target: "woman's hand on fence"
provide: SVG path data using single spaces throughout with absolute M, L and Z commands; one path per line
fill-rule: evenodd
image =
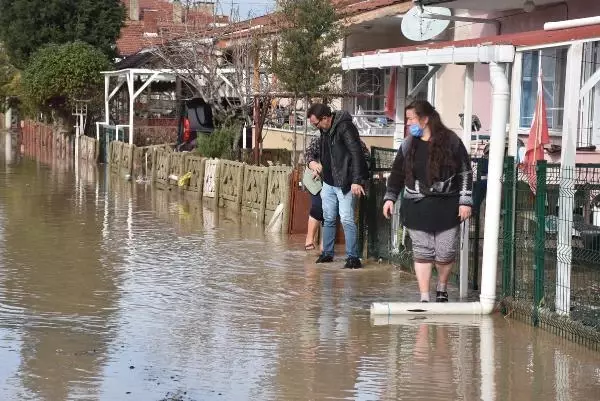
M 385 202 L 383 208 L 383 214 L 385 218 L 390 219 L 392 215 L 394 207 L 394 202 L 390 200 L 389 200 Z
M 460 219 L 461 222 L 463 222 L 471 217 L 472 208 L 469 206 L 460 205 L 459 207 L 459 211 L 458 215 Z

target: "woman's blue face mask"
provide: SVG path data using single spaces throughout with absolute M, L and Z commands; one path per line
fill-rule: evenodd
M 419 138 L 423 136 L 423 128 L 419 127 L 421 126 L 417 124 L 411 124 L 409 128 L 410 134 L 414 137 Z

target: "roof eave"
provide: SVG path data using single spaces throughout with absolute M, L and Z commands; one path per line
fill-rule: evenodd
M 428 49 L 408 51 L 403 52 L 399 51 L 382 52 L 342 58 L 342 68 L 345 70 L 353 70 L 375 68 L 404 67 L 439 65 L 455 64 L 496 63 L 511 63 L 514 61 L 515 47 L 511 45 L 480 45 L 469 47 L 449 47 L 438 49 Z

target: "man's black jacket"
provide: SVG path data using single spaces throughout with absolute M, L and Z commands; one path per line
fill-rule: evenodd
M 321 143 L 321 151 L 329 149 L 331 153 L 331 170 L 334 182 L 334 186 L 341 188 L 344 193 L 348 192 L 352 184 L 365 185 L 365 182 L 368 178 L 368 168 L 359 137 L 359 133 L 353 122 L 350 114 L 345 111 L 338 111 L 333 114 L 332 125 L 328 131 L 321 131 L 321 142 L 328 141 L 328 147 Z M 321 156 L 321 160 L 326 160 Z M 310 163 L 310 159 L 306 162 Z

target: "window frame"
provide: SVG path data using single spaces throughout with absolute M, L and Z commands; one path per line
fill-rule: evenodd
M 373 110 L 366 108 L 363 110 L 369 112 L 379 112 L 383 113 L 385 109 L 385 99 L 387 95 L 394 68 L 402 68 L 400 67 L 388 67 L 388 68 L 356 70 L 352 77 L 354 87 L 357 92 L 361 92 L 358 84 L 360 72 L 371 71 L 382 71 L 382 81 L 381 85 L 383 94 L 376 96 L 382 99 L 382 106 L 380 110 Z M 405 97 L 419 81 L 414 80 L 415 73 L 417 69 L 425 69 L 430 70 L 432 66 L 421 66 L 419 67 L 403 67 L 407 70 L 404 78 L 400 78 L 402 74 L 398 74 L 398 79 L 405 79 L 404 85 Z M 430 78 L 427 84 L 420 92 L 423 98 L 433 104 L 435 104 L 435 93 L 437 74 Z M 353 113 L 358 110 L 359 100 L 355 97 L 352 103 Z M 397 85 L 401 85 L 401 83 L 397 81 Z
M 357 70 L 353 75 L 354 86 L 357 92 L 361 92 L 360 78 L 361 80 L 361 74 L 370 73 L 372 76 L 379 75 L 376 79 L 375 77 L 372 82 L 378 79 L 380 83 L 371 83 L 371 90 L 376 84 L 380 90 L 381 94 L 374 95 L 372 98 L 367 98 L 368 100 L 369 107 L 363 107 L 365 112 L 375 111 L 379 111 L 383 112 L 385 107 L 386 83 L 387 80 L 390 75 L 388 69 L 376 69 L 368 68 L 370 69 Z M 381 110 L 374 110 L 375 98 L 381 98 Z M 354 98 L 353 113 L 357 111 L 360 103 L 362 99 Z
M 600 83 L 596 83 L 585 96 L 580 98 L 580 103 L 577 130 L 578 135 L 577 140 L 577 145 L 582 147 L 591 146 L 600 146 L 600 135 L 594 135 L 594 132 L 600 132 Z M 589 41 L 584 43 L 583 50 L 582 80 L 581 85 L 583 86 L 588 79 L 597 71 L 600 70 L 600 40 Z M 584 138 L 584 128 L 581 127 L 585 119 L 590 125 L 590 133 Z M 594 51 L 596 51 L 595 56 L 595 69 L 592 68 L 588 69 L 587 63 L 594 58 Z
M 517 131 L 519 136 L 525 136 L 529 134 L 530 128 L 521 126 L 521 122 L 523 101 L 523 95 L 522 86 L 524 81 L 523 72 L 523 56 L 518 66 L 520 73 L 518 87 L 518 93 L 512 94 L 518 96 L 519 103 L 518 114 L 516 121 L 517 123 Z M 540 52 L 551 50 L 564 49 L 568 51 L 569 46 L 562 43 L 557 43 L 557 44 L 535 47 L 530 47 L 517 49 L 517 51 L 523 55 L 530 52 L 538 52 L 538 73 L 542 66 L 541 57 L 539 57 Z M 566 58 L 562 77 L 564 85 L 562 104 L 563 121 L 564 120 L 565 108 L 565 101 L 564 97 L 567 88 L 566 69 L 568 61 L 568 58 Z M 549 133 L 550 137 L 555 137 L 559 138 L 562 137 L 563 127 L 562 129 L 563 122 L 561 121 L 560 128 L 549 128 Z M 553 81 L 556 82 L 556 73 Z M 537 79 L 537 76 L 530 79 Z

